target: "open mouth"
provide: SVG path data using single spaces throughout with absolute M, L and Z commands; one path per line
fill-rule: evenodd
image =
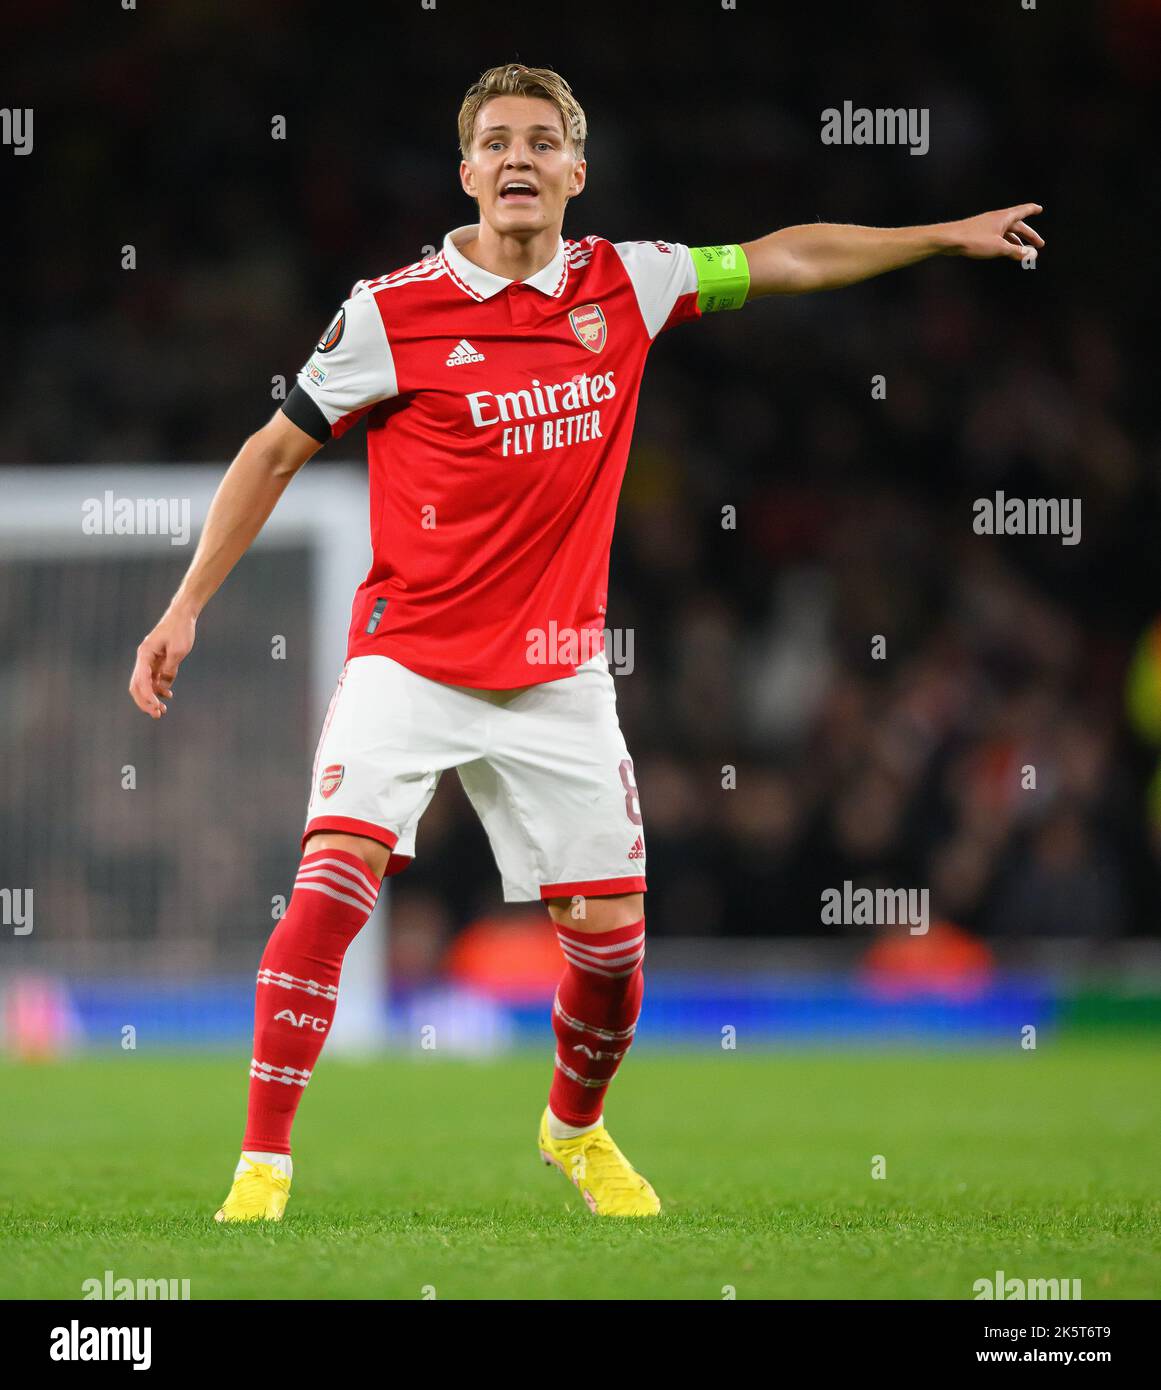
M 532 202 L 538 195 L 538 191 L 535 186 L 525 181 L 512 180 L 502 186 L 498 196 L 504 201 L 515 203 Z

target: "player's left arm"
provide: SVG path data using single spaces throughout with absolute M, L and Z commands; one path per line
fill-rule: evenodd
M 1045 241 L 1026 219 L 1044 211 L 1039 204 L 1027 203 L 955 221 L 916 227 L 884 228 L 822 223 L 787 227 L 741 246 L 749 273 L 747 300 L 766 295 L 806 293 L 843 287 L 939 255 L 959 255 L 974 259 L 1007 258 L 1020 261 L 1033 260 Z

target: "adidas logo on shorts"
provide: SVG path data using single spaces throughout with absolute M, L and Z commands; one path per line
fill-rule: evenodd
M 642 836 L 638 836 L 634 844 L 628 853 L 628 859 L 633 860 L 643 859 L 645 854 Z
M 450 367 L 467 363 L 482 362 L 486 359 L 483 354 L 479 352 L 465 339 L 461 339 L 446 360 L 446 365 Z

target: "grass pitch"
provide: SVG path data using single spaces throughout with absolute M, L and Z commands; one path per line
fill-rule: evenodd
M 126 1054 L 54 1064 L 0 1067 L 6 1137 L 0 1155 L 0 1297 L 79 1298 L 86 1277 L 189 1278 L 193 1298 L 654 1298 L 721 1299 L 732 1288 L 738 1298 L 971 1298 L 973 1282 L 1003 1268 L 1007 1276 L 1082 1279 L 1084 1298 L 1155 1298 L 1161 1289 L 1160 1208 L 1155 1177 L 1161 1169 L 1161 1044 L 1148 1038 L 1114 1043 L 1043 1041 L 1037 1052 L 811 1052 L 686 1054 L 640 1049 L 615 1083 L 607 1116 L 613 1136 L 659 1190 L 665 1213 L 653 1222 L 600 1221 L 559 1173 L 540 1164 L 534 1142 L 551 1066 L 540 1054 L 477 1063 L 402 1058 L 359 1064 L 323 1058 L 299 1113 L 292 1200 L 280 1227 L 217 1227 L 211 1217 L 227 1189 L 241 1139 L 247 1059 Z M 875 1155 L 885 1158 L 886 1178 L 871 1177 Z

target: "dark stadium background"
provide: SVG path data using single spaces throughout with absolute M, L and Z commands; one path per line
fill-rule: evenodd
M 6 11 L 3 101 L 36 109 L 35 156 L 2 151 L 5 367 L 0 374 L 0 465 L 202 465 L 217 477 L 247 434 L 271 414 L 270 377 L 294 372 L 353 281 L 413 262 L 474 211 L 458 188 L 455 117 L 464 90 L 483 68 L 511 58 L 563 71 L 588 112 L 589 186 L 566 221 L 565 234 L 720 243 L 815 219 L 883 225 L 931 222 L 1037 199 L 1048 247 L 1035 270 L 946 259 L 836 293 L 766 302 L 665 335 L 647 372 L 614 549 L 609 622 L 634 632 L 635 672 L 617 679 L 621 715 L 642 790 L 649 855 L 648 927 L 655 940 L 718 938 L 824 938 L 818 895 L 834 884 L 930 885 L 933 913 L 1003 952 L 1029 940 L 1083 944 L 1094 971 L 1158 935 L 1161 799 L 1150 681 L 1161 663 L 1156 318 L 1158 178 L 1139 146 L 1156 119 L 1161 9 L 1156 3 L 818 6 L 485 6 L 447 1 L 371 7 L 189 0 L 136 9 L 44 3 Z M 0 832 L 24 857 L 8 871 L 60 880 L 38 962 L 100 973 L 102 934 L 137 943 L 157 972 L 251 968 L 270 921 L 234 911 L 257 876 L 262 901 L 291 883 L 317 720 L 298 688 L 251 670 L 229 582 L 207 610 L 167 728 L 149 727 L 124 694 L 134 651 L 188 561 L 188 551 L 147 584 L 123 583 L 78 666 L 59 651 L 73 629 L 28 619 L 29 574 L 0 588 L 10 732 L 33 771 L 0 787 Z M 448 775 L 421 828 L 418 860 L 392 887 L 395 978 L 426 978 L 458 931 L 502 906 L 489 850 L 455 778 Z M 159 816 L 74 788 L 81 709 L 99 708 L 113 759 L 165 769 Z M 1083 542 L 974 535 L 971 501 L 994 493 L 1083 499 Z M 822 146 L 820 111 L 843 104 L 931 108 L 931 151 Z M 235 891 L 162 949 L 179 862 Z M 291 632 L 307 621 L 294 563 L 255 556 L 243 562 Z M 237 724 L 226 796 L 195 774 L 215 735 Z M 312 473 L 365 459 L 357 430 L 309 463 Z M 1037 792 L 1020 790 L 1018 768 L 1037 766 Z M 871 635 L 886 635 L 888 660 L 871 660 Z M 125 242 L 137 246 L 138 270 L 119 268 Z M 288 139 L 270 140 L 273 114 L 287 116 Z M 724 505 L 737 507 L 737 531 L 721 528 Z

